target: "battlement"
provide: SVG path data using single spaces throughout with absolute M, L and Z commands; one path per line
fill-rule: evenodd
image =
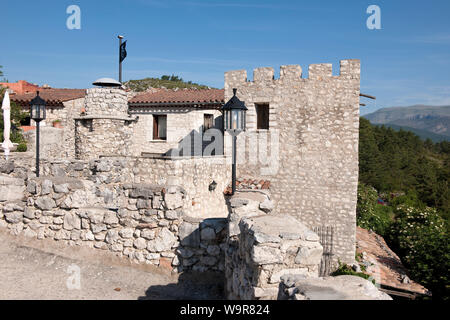
M 253 83 L 261 83 L 270 81 L 285 80 L 307 79 L 314 80 L 324 80 L 328 78 L 334 78 L 332 64 L 326 63 L 322 64 L 313 64 L 309 65 L 308 70 L 309 75 L 308 78 L 302 78 L 302 68 L 298 65 L 284 65 L 280 67 L 280 79 L 275 79 L 274 74 L 274 69 L 270 67 L 263 67 L 254 69 L 253 78 Z M 335 77 L 345 79 L 360 79 L 360 60 L 356 59 L 349 60 L 340 60 L 340 75 Z M 238 70 L 234 71 L 225 72 L 225 83 L 231 83 L 235 84 L 248 82 L 246 70 Z

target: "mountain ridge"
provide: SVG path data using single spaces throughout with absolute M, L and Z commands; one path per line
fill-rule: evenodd
M 407 107 L 393 107 L 383 108 L 369 114 L 364 115 L 363 117 L 376 125 L 384 125 L 392 127 L 394 129 L 400 129 L 412 131 L 425 139 L 430 138 L 434 141 L 450 140 L 450 105 L 439 106 L 419 105 L 414 105 Z

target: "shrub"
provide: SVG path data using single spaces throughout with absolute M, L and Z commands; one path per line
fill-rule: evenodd
M 27 145 L 24 143 L 20 143 L 17 148 L 17 151 L 20 152 L 26 152 L 27 150 Z
M 371 276 L 367 274 L 362 272 L 358 272 L 354 271 L 352 267 L 344 263 L 339 262 L 339 267 L 330 275 L 333 276 L 348 275 L 357 276 L 365 279 L 368 280 L 372 277 Z M 373 278 L 371 282 L 375 284 L 375 280 Z
M 399 255 L 405 265 L 409 270 L 413 279 L 419 282 L 433 292 L 433 299 L 449 299 L 450 295 L 450 284 L 448 271 L 450 267 L 450 246 L 448 234 L 448 226 L 445 221 L 439 214 L 436 209 L 427 207 L 422 208 L 411 206 L 407 204 L 402 204 L 396 207 L 395 212 L 397 218 L 390 231 L 389 240 L 390 244 Z
M 371 187 L 361 183 L 358 187 L 357 217 L 357 225 L 365 229 L 370 230 L 382 236 L 385 236 L 392 222 L 392 216 L 393 214 L 391 209 L 382 205 L 377 204 L 378 198 L 377 190 Z

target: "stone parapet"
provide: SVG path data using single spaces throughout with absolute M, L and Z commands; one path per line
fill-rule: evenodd
M 319 237 L 296 219 L 290 216 L 271 215 L 273 204 L 267 191 L 253 191 L 246 192 L 239 192 L 229 200 L 230 208 L 227 251 L 225 257 L 226 298 L 234 300 L 277 299 L 281 277 L 289 274 L 300 275 L 306 278 L 318 278 L 319 265 L 322 258 L 323 249 L 319 241 Z

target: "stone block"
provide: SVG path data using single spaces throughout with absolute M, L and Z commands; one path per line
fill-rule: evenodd
M 55 201 L 51 198 L 47 196 L 46 196 L 38 198 L 35 202 L 35 204 L 39 209 L 44 210 L 50 210 L 56 207 L 56 205 Z
M 19 211 L 15 211 L 11 212 L 7 212 L 3 215 L 5 215 L 5 220 L 10 223 L 17 224 L 17 223 L 21 223 L 23 219 L 23 213 Z
M 181 243 L 183 246 L 194 247 L 198 247 L 200 244 L 200 238 L 199 223 L 195 224 L 184 222 L 180 225 L 178 233 Z
M 61 184 L 54 184 L 53 188 L 56 193 L 62 193 L 64 194 L 69 192 L 69 184 L 67 183 L 63 183 Z
M 302 277 L 306 278 L 310 276 L 308 273 L 308 268 L 296 268 L 294 269 L 284 269 L 273 273 L 270 278 L 268 282 L 272 284 L 281 282 L 280 281 L 281 277 L 286 276 L 297 276 L 298 279 Z
M 295 259 L 295 263 L 301 265 L 316 265 L 320 264 L 321 258 L 322 260 L 323 250 L 322 246 L 318 243 L 317 242 L 317 246 L 309 248 L 307 247 L 303 247 L 299 248 L 297 255 Z
M 25 188 L 24 179 L 15 178 L 4 175 L 0 175 L 0 201 L 15 201 L 22 200 L 24 197 Z
M 64 217 L 64 221 L 63 228 L 66 230 L 70 230 L 77 229 L 77 230 L 81 229 L 81 220 L 78 216 L 78 215 L 72 212 L 67 212 Z
M 176 243 L 176 237 L 167 228 L 163 228 L 155 239 L 153 240 L 148 241 L 147 250 L 151 252 L 158 252 L 168 251 L 172 249 L 172 248 Z
M 112 211 L 107 211 L 109 212 L 105 212 L 104 219 L 104 223 L 108 225 L 115 225 L 119 223 L 119 220 L 116 213 Z
M 166 193 L 164 197 L 166 208 L 169 210 L 175 210 L 183 207 L 183 195 L 180 193 L 176 193 L 172 194 L 170 193 Z
M 135 239 L 133 244 L 136 249 L 145 249 L 147 246 L 147 241 L 143 238 L 139 238 Z
M 214 230 L 214 229 L 207 227 L 201 230 L 201 241 L 208 241 L 215 240 L 216 238 L 216 234 Z
M 51 193 L 52 191 L 53 183 L 52 181 L 48 179 L 44 179 L 41 184 L 41 195 L 47 195 Z
M 258 245 L 259 246 L 254 246 L 252 249 L 251 256 L 252 260 L 254 263 L 259 265 L 270 264 L 282 263 L 283 261 L 283 257 L 281 252 L 280 249 L 268 246 L 264 246 Z
M 119 240 L 119 234 L 117 230 L 111 229 L 112 230 L 108 230 L 105 237 L 105 241 L 109 244 L 112 244 Z

